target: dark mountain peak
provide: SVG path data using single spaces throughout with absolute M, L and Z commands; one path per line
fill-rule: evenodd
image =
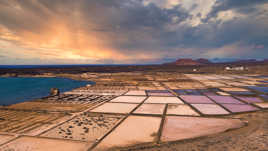
M 202 65 L 202 63 L 199 63 L 199 62 L 189 58 L 181 58 L 183 59 L 178 59 L 173 63 L 176 65 Z
M 167 63 L 166 64 L 174 65 L 187 66 L 203 65 L 211 64 L 212 62 L 211 63 L 208 59 L 200 58 L 195 60 L 190 58 L 180 58 L 173 62 Z

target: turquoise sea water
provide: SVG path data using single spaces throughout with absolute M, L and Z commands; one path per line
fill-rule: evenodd
M 78 81 L 70 79 L 64 78 L 27 78 L 21 77 L 15 78 L 11 77 L 5 78 L 7 77 L 0 77 L 0 105 L 8 105 L 17 103 L 31 100 L 43 97 L 48 96 L 50 91 L 50 88 L 59 88 L 61 93 L 62 92 L 69 91 L 69 90 L 83 86 L 87 84 L 91 84 L 94 82 L 84 81 Z

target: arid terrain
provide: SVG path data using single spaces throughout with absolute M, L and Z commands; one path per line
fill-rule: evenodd
M 105 72 L 107 67 L 80 68 L 60 69 L 23 69 L 6 71 L 1 70 L 2 76 L 14 75 L 19 76 L 56 76 L 84 80 L 93 81 L 97 84 L 78 88 L 55 96 L 50 96 L 26 102 L 0 107 L 0 151 L 43 151 L 48 150 L 53 151 L 66 150 L 75 151 L 92 150 L 96 151 L 107 150 L 176 151 L 212 151 L 216 150 L 223 151 L 250 151 L 254 150 L 266 151 L 268 147 L 268 74 L 257 69 L 259 66 L 248 66 L 244 71 L 226 70 L 223 65 L 211 66 L 183 66 L 166 65 L 167 69 L 160 66 L 121 66 L 122 71 L 115 67 L 110 67 L 110 72 Z M 210 71 L 213 67 L 217 70 Z M 132 72 L 125 70 L 133 70 Z

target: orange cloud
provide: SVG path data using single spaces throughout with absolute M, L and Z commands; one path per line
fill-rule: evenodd
M 24 49 L 38 49 L 42 48 L 43 51 L 50 52 L 55 52 L 60 53 L 56 57 L 74 59 L 80 58 L 89 59 L 109 59 L 112 57 L 116 56 L 116 59 L 121 60 L 128 59 L 129 57 L 122 54 L 111 48 L 109 48 L 105 42 L 104 37 L 100 33 L 94 32 L 85 32 L 77 30 L 67 26 L 64 22 L 52 21 L 47 24 L 51 25 L 46 28 L 41 29 L 39 33 L 35 33 L 27 30 L 23 30 L 15 34 L 14 34 L 4 27 L 0 28 L 0 38 L 6 40 L 15 42 L 20 44 L 20 47 Z

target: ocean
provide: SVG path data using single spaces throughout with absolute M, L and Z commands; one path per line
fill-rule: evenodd
M 44 97 L 49 95 L 50 89 L 51 88 L 56 88 L 60 89 L 60 92 L 64 92 L 72 90 L 72 89 L 84 86 L 88 84 L 94 84 L 94 82 L 86 81 L 78 81 L 66 78 L 44 78 L 12 77 L 0 77 L 0 105 L 8 105 L 31 100 Z

